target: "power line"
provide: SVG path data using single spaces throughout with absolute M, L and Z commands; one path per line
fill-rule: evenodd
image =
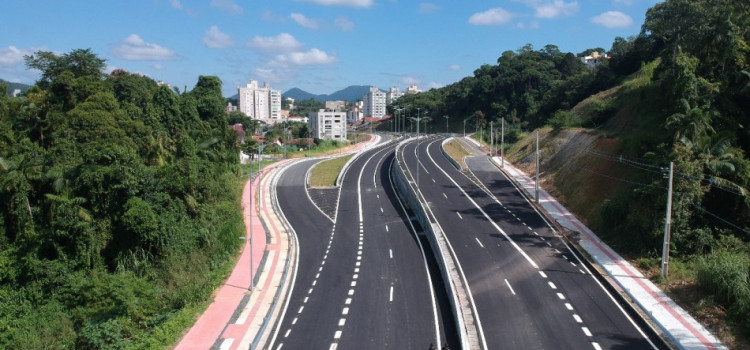
M 645 171 L 658 174 L 664 176 L 667 168 L 632 160 L 622 155 L 609 154 L 593 150 L 589 148 L 584 151 L 598 157 L 633 167 Z M 742 197 L 746 197 L 746 193 L 734 187 L 730 187 L 716 183 L 711 178 L 699 177 L 676 171 L 675 170 L 674 175 L 682 178 L 701 182 L 701 183 L 726 192 Z
M 718 220 L 733 228 L 742 232 L 750 236 L 750 232 L 729 221 L 726 219 L 722 218 L 715 214 L 708 211 L 700 206 L 697 205 L 692 202 L 688 202 L 690 205 L 702 212 L 709 215 Z

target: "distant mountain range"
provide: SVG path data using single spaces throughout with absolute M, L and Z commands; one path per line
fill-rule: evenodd
M 283 93 L 281 97 L 285 98 L 290 97 L 296 100 L 306 100 L 311 99 L 322 102 L 327 101 L 346 101 L 350 102 L 362 99 L 363 96 L 369 91 L 370 85 L 352 85 L 330 94 L 321 94 L 319 95 L 313 94 L 298 88 L 293 88 Z M 234 95 L 226 99 L 237 102 L 238 95 Z
M 7 94 L 8 96 L 12 96 L 14 90 L 17 89 L 21 90 L 21 92 L 24 92 L 30 88 L 30 86 L 25 84 L 9 82 L 2 79 L 0 79 L 0 83 L 5 84 L 7 87 Z
M 331 94 L 326 94 L 318 95 L 307 92 L 298 88 L 293 88 L 281 94 L 285 98 L 290 97 L 296 100 L 303 100 L 312 99 L 318 101 L 355 101 L 361 99 L 369 91 L 370 85 L 352 85 Z

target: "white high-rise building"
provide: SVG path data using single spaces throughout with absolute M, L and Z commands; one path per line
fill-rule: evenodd
M 325 110 L 326 109 L 322 109 L 317 112 L 311 113 L 310 112 L 308 124 L 312 132 L 314 138 L 329 140 L 344 141 L 347 139 L 347 135 L 346 112 Z
M 280 90 L 274 90 L 266 83 L 260 88 L 256 80 L 252 80 L 243 88 L 238 88 L 238 109 L 251 118 L 260 120 L 270 124 L 274 124 L 282 120 L 281 107 L 281 94 Z
M 386 94 L 386 105 L 390 105 L 396 100 L 400 97 L 404 95 L 403 94 L 398 87 L 391 87 L 389 91 Z
M 419 93 L 422 91 L 416 86 L 418 85 L 409 85 L 404 93 L 405 94 L 414 94 Z
M 365 117 L 369 117 L 382 118 L 386 115 L 386 93 L 375 87 L 370 87 L 370 91 L 363 96 L 363 113 Z

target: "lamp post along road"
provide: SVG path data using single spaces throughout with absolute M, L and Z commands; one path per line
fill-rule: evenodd
M 501 167 L 504 167 L 504 118 L 502 118 L 501 121 L 501 151 L 500 149 L 501 157 Z
M 539 134 L 537 130 L 535 137 L 536 139 L 536 153 L 535 160 L 536 164 L 535 169 L 536 167 L 535 184 L 535 198 L 537 205 L 539 202 Z
M 442 116 L 446 119 L 446 134 L 449 134 L 449 125 L 448 123 L 450 116 L 444 115 L 446 116 Z

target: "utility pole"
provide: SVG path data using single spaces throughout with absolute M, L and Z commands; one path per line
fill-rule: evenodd
M 536 203 L 539 204 L 539 134 L 537 130 L 536 135 L 536 154 L 535 158 L 536 162 L 536 167 L 535 186 L 535 195 Z
M 490 124 L 491 128 L 490 129 L 490 157 L 494 156 L 493 155 L 494 137 L 493 121 L 491 121 Z
M 662 258 L 661 269 L 661 276 L 666 279 L 668 277 L 669 261 L 671 238 L 671 218 L 672 204 L 673 182 L 673 162 L 670 162 L 669 173 L 668 191 L 666 213 L 666 217 L 664 231 L 664 237 Z
M 504 167 L 504 118 L 502 118 L 501 121 L 501 151 L 500 149 L 501 157 L 501 167 Z
M 416 121 L 417 121 L 417 138 L 419 135 L 419 127 L 420 117 L 420 113 L 421 107 L 416 107 L 418 113 Z

